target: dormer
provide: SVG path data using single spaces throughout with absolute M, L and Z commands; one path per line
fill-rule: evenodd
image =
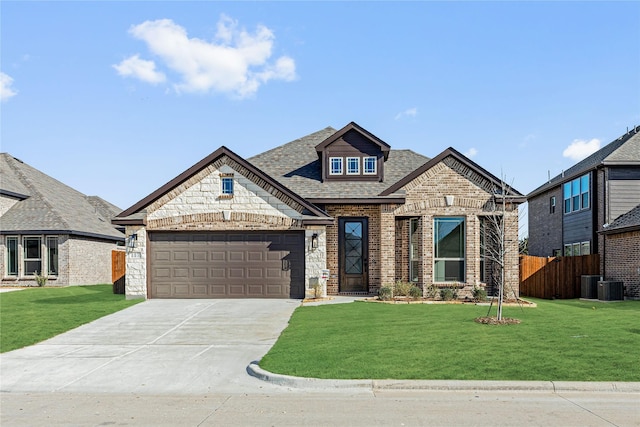
M 316 146 L 315 148 L 322 165 L 322 181 L 384 181 L 384 163 L 388 158 L 390 146 L 380 139 L 355 123 L 351 122 Z

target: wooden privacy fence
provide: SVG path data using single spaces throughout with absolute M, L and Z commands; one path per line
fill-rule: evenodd
M 600 263 L 598 254 L 591 255 L 560 257 L 537 257 L 525 255 L 520 255 L 520 267 L 519 271 L 520 295 L 548 299 L 557 298 L 564 299 L 579 298 L 581 291 L 581 275 L 600 275 Z
M 112 272 L 113 294 L 125 294 L 125 284 L 126 262 L 126 255 L 125 251 L 113 250 L 112 253 Z

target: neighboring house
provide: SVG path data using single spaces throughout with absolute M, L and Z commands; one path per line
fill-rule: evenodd
M 469 295 L 473 286 L 492 282 L 492 269 L 485 260 L 482 247 L 485 218 L 498 215 L 494 202 L 502 203 L 502 181 L 450 147 L 432 160 L 409 150 L 392 150 L 387 143 L 352 122 L 340 130 L 327 128 L 245 160 L 224 146 L 117 216 L 113 222 L 126 227 L 127 243 L 126 293 L 128 298 L 218 298 L 243 297 L 302 298 L 309 293 L 311 285 L 326 274 L 329 294 L 371 294 L 399 280 L 411 281 L 425 290 L 431 285 L 459 288 L 460 296 Z M 516 190 L 509 190 L 506 215 L 508 252 L 505 273 L 507 287 L 518 295 L 518 204 L 525 200 Z
M 611 281 L 620 281 L 624 282 L 626 296 L 635 299 L 640 299 L 640 203 L 629 212 L 619 217 L 600 232 L 603 237 L 603 267 L 602 274 L 605 279 Z
M 55 286 L 111 283 L 111 251 L 118 248 L 123 249 L 124 234 L 109 222 L 121 210 L 98 197 L 86 196 L 6 153 L 0 153 L 0 269 L 2 273 L 1 286 L 28 286 L 36 284 L 35 275 L 47 276 L 49 285 Z
M 529 217 L 529 254 L 535 256 L 582 255 L 596 253 L 601 254 L 601 271 L 606 257 L 603 236 L 598 234 L 606 224 L 610 224 L 621 215 L 627 213 L 640 202 L 640 126 L 626 133 L 533 191 L 527 196 Z

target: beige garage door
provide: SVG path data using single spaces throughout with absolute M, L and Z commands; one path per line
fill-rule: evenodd
M 151 298 L 304 298 L 304 232 L 150 232 L 150 282 Z

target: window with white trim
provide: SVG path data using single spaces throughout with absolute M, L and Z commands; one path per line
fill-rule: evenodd
M 46 239 L 47 263 L 47 275 L 58 275 L 58 238 L 54 236 L 48 236 Z
M 28 275 L 42 274 L 42 241 L 40 236 L 25 236 L 23 239 L 23 259 L 24 267 L 23 271 L 25 276 Z
M 330 175 L 342 175 L 343 173 L 343 158 L 341 157 L 332 157 L 329 159 L 330 163 Z
M 364 157 L 363 162 L 363 174 L 366 175 L 373 175 L 377 174 L 377 158 L 375 157 Z
M 443 217 L 434 219 L 434 282 L 465 282 L 465 219 L 462 217 Z
M 223 198 L 232 198 L 234 194 L 234 174 L 221 174 L 221 194 Z
M 7 263 L 6 272 L 7 276 L 18 276 L 18 237 L 11 236 L 6 238 L 7 258 Z
M 358 157 L 347 157 L 346 161 L 347 169 L 347 174 L 350 175 L 359 175 L 360 173 L 360 158 Z

